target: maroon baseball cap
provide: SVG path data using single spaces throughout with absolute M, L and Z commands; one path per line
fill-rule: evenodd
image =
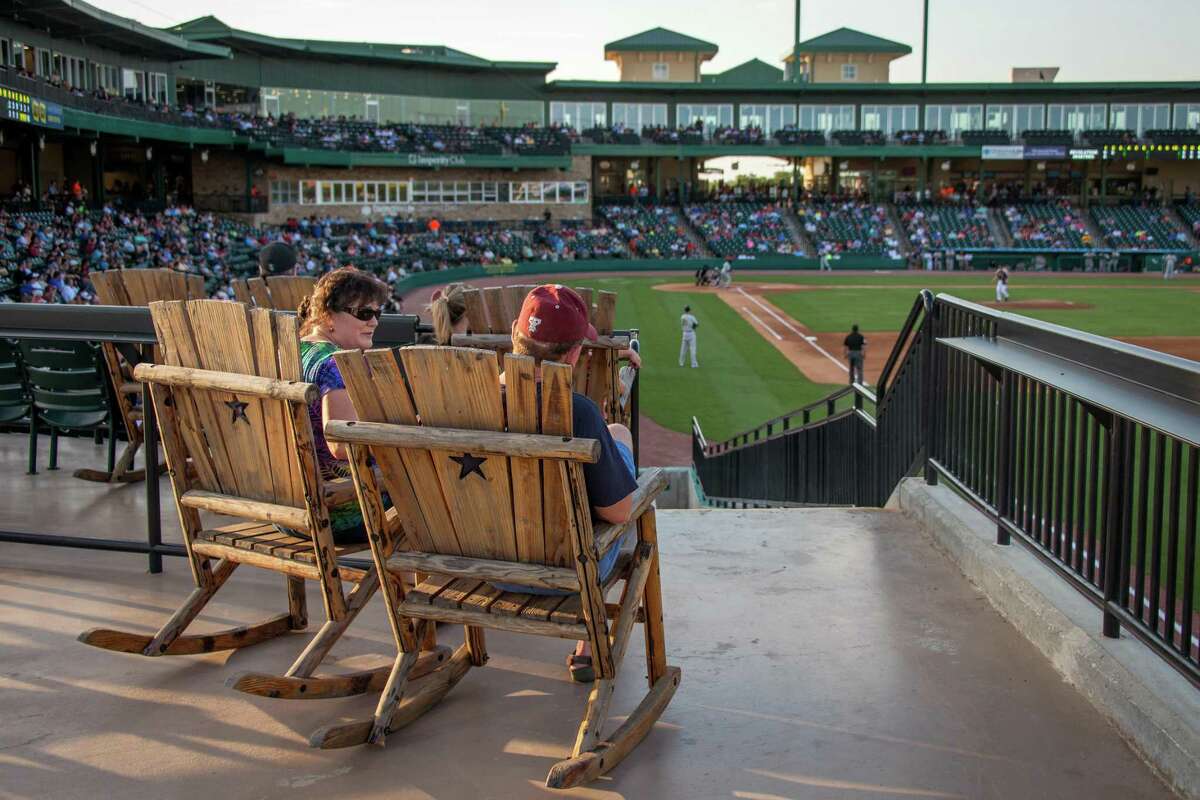
M 548 284 L 536 287 L 526 296 L 516 323 L 517 330 L 536 341 L 547 343 L 579 342 L 585 340 L 597 340 L 597 331 L 588 320 L 588 309 L 584 300 L 573 289 L 557 284 Z

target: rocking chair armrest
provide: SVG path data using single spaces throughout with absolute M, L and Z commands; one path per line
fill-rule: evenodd
M 222 391 L 238 395 L 249 395 L 262 398 L 270 398 L 308 405 L 315 401 L 318 395 L 316 386 L 310 383 L 282 380 L 258 376 L 149 363 L 145 362 L 135 366 L 134 377 L 137 381 L 197 389 Z
M 610 547 L 617 543 L 623 534 L 650 508 L 653 501 L 667 486 L 669 482 L 665 472 L 660 467 L 644 470 L 638 480 L 638 485 L 633 495 L 633 507 L 628 520 L 623 523 L 605 523 L 597 524 L 594 529 L 595 546 L 600 559 L 606 554 Z

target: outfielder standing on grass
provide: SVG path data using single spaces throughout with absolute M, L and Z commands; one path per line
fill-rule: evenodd
M 690 306 L 685 306 L 683 315 L 681 316 L 682 336 L 679 360 L 679 366 L 684 367 L 685 353 L 690 352 L 690 362 L 692 368 L 698 368 L 696 353 L 696 338 L 695 331 L 698 326 L 698 320 L 691 314 Z

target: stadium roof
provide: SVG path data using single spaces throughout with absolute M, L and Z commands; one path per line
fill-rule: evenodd
M 557 65 L 553 62 L 527 62 L 493 61 L 440 45 L 396 44 L 299 39 L 275 37 L 232 28 L 214 16 L 209 15 L 170 27 L 168 30 L 193 42 L 218 42 L 236 51 L 285 58 L 303 56 L 320 59 L 339 60 L 351 59 L 368 61 L 418 64 L 477 69 L 532 70 L 543 74 L 552 71 Z
M 721 84 L 767 84 L 781 82 L 785 76 L 782 70 L 759 59 L 755 58 L 720 73 L 710 74 L 702 76 L 703 82 Z
M 229 48 L 191 41 L 174 33 L 144 25 L 134 20 L 109 13 L 79 0 L 41 0 L 35 3 L 17 0 L 0 0 L 0 18 L 10 19 L 47 32 L 58 38 L 74 40 L 98 47 L 164 61 L 232 57 Z
M 840 53 L 844 52 L 867 53 L 892 53 L 900 55 L 910 54 L 913 50 L 910 46 L 845 27 L 843 27 L 817 37 L 801 42 L 796 49 L 802 53 Z
M 606 44 L 605 52 L 651 51 L 717 53 L 718 45 L 660 27 L 652 29 Z
M 993 83 L 835 83 L 749 82 L 741 80 L 726 83 L 709 81 L 697 83 L 597 81 L 593 80 L 554 80 L 545 84 L 552 90 L 608 91 L 613 93 L 638 92 L 692 93 L 696 92 L 727 93 L 735 91 L 764 92 L 801 95 L 827 93 L 900 94 L 913 95 L 953 93 L 976 93 L 1045 92 L 1050 93 L 1095 92 L 1123 93 L 1153 91 L 1200 91 L 1200 82 L 1192 81 L 1147 82 Z

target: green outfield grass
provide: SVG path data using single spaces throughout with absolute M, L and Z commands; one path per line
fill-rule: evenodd
M 619 292 L 618 328 L 639 327 L 643 338 L 642 410 L 659 423 L 678 432 L 689 432 L 692 415 L 699 418 L 709 440 L 719 440 L 821 398 L 836 387 L 809 382 L 764 338 L 714 294 L 663 292 L 652 289 L 655 284 L 690 282 L 690 273 L 641 279 L 622 276 L 569 280 L 569 284 Z M 1076 310 L 1022 310 L 1018 313 L 1104 335 L 1200 335 L 1200 281 L 1183 279 L 1169 285 L 1150 276 L 1062 274 L 1028 276 L 1017 273 L 1012 282 L 1013 299 L 1056 299 L 1089 304 L 1093 308 Z M 988 274 L 866 273 L 824 275 L 787 274 L 742 276 L 745 283 L 796 283 L 837 288 L 772 294 L 770 300 L 814 331 L 844 332 L 856 321 L 866 330 L 898 331 L 920 287 L 978 302 L 994 298 L 991 280 Z M 699 370 L 678 367 L 679 317 L 687 303 L 701 322 L 698 332 Z

